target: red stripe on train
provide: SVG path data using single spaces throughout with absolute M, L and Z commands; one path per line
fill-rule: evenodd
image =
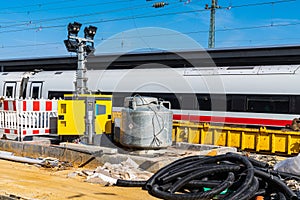
M 189 115 L 181 114 L 183 115 L 178 114 L 174 114 L 173 117 L 174 120 L 183 120 L 195 122 L 211 122 L 229 124 L 249 125 L 253 125 L 270 126 L 277 126 L 282 127 L 292 123 L 292 120 L 284 120 L 268 119 L 248 118 L 225 117 L 213 116 L 203 116 Z

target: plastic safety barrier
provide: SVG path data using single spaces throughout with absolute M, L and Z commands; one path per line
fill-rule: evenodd
M 17 137 L 21 140 L 26 136 L 41 135 L 46 135 L 50 134 L 50 117 L 57 117 L 57 100 L 37 99 L 39 100 L 29 99 L 21 99 L 17 100 L 11 99 L 5 99 L 0 102 L 0 129 L 2 129 L 4 134 L 9 135 L 13 135 Z

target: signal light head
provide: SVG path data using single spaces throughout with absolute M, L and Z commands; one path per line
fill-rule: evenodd
M 93 26 L 90 25 L 89 27 L 85 27 L 84 32 L 84 37 L 88 39 L 92 39 L 93 40 L 97 30 L 97 27 Z
M 80 31 L 80 29 L 82 25 L 81 23 L 75 22 L 73 23 L 69 23 L 68 26 L 68 35 L 73 35 L 77 36 L 79 31 Z

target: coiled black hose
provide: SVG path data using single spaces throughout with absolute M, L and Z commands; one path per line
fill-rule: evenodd
M 274 176 L 258 170 L 255 170 L 255 175 L 262 178 L 264 180 L 274 186 L 274 190 L 278 191 L 279 192 L 284 194 L 287 199 L 294 200 L 298 200 L 298 198 L 296 194 L 285 184 L 278 178 Z
M 298 199 L 296 194 L 292 190 L 287 187 L 285 183 L 280 180 L 280 176 L 290 177 L 290 174 L 283 174 L 269 169 L 268 164 L 251 159 L 245 156 L 233 153 L 213 157 L 193 156 L 182 158 L 162 168 L 147 181 L 134 181 L 118 180 L 116 186 L 135 187 L 141 187 L 146 190 L 152 195 L 156 197 L 168 200 L 208 200 L 212 198 L 216 199 L 231 200 L 253 200 L 257 196 L 263 196 L 271 199 L 271 195 L 277 194 L 277 199 L 287 199 L 294 200 Z

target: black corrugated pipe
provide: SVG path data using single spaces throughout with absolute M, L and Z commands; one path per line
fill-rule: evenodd
M 206 200 L 210 199 L 216 195 L 220 194 L 221 192 L 232 185 L 232 184 L 234 180 L 234 174 L 231 172 L 229 172 L 227 178 L 223 183 L 209 191 L 205 192 L 193 193 L 181 194 L 177 194 L 163 191 L 159 190 L 159 187 L 156 187 L 159 185 L 154 185 L 152 191 L 151 189 L 151 194 L 156 197 L 161 198 L 167 200 L 202 200 L 200 199 Z M 216 171 L 216 172 L 220 169 L 216 169 L 212 170 L 208 170 L 204 173 L 212 173 L 212 171 Z
M 165 183 L 167 183 L 178 178 L 179 177 L 185 176 L 195 171 L 202 171 L 204 170 L 213 168 L 218 166 L 219 165 L 214 165 L 211 164 L 207 165 L 201 165 L 197 167 L 193 167 L 189 169 L 184 169 L 180 171 L 179 170 L 174 173 L 167 176 L 165 176 L 162 178 L 158 178 L 158 182 Z M 222 165 L 222 167 L 225 167 L 230 165 Z
M 269 169 L 269 166 L 265 163 L 260 162 L 238 154 L 229 153 L 227 154 L 213 157 L 193 156 L 180 159 L 162 168 L 150 178 L 147 182 L 143 181 L 130 181 L 118 180 L 116 185 L 130 187 L 143 187 L 143 189 L 147 189 L 150 194 L 156 197 L 171 200 L 201 200 L 215 198 L 225 200 L 252 200 L 257 196 L 263 196 L 270 199 L 272 195 L 277 194 L 277 200 L 284 199 L 294 200 L 298 199 L 295 193 L 285 185 L 285 183 L 275 176 L 279 176 L 291 177 L 291 174 L 274 171 Z
M 245 191 L 240 195 L 239 200 L 246 200 L 251 199 L 256 196 L 256 192 L 259 188 L 259 183 L 256 177 L 254 177 L 252 182 L 251 187 L 247 188 L 249 189 Z
M 204 157 L 196 156 L 189 156 L 191 157 L 187 157 L 177 160 L 170 164 L 162 168 L 155 173 L 147 182 L 144 186 L 143 189 L 144 189 L 148 190 L 152 188 L 153 183 L 155 182 L 157 178 L 166 173 L 170 171 L 169 170 L 176 166 L 192 161 L 198 160 Z
M 224 172 L 228 172 L 237 171 L 241 168 L 238 166 L 225 166 L 219 165 L 221 166 L 215 166 L 205 170 L 198 170 L 189 174 L 189 175 L 183 177 L 174 183 L 170 188 L 170 193 L 174 193 L 176 192 L 186 184 L 192 180 L 196 179 L 194 178 L 199 178 L 201 179 L 202 177 L 209 176 L 209 175 L 217 173 L 218 174 Z
M 298 198 L 296 194 L 285 184 L 278 178 L 272 175 L 255 169 L 255 175 L 261 178 L 271 184 L 275 186 L 275 188 L 272 188 L 276 191 L 274 192 L 281 192 L 288 198 L 286 199 L 293 200 L 298 200 Z
M 278 199 L 281 200 L 286 200 L 286 198 L 284 194 L 280 192 L 278 194 Z
M 267 163 L 256 160 L 250 157 L 247 157 L 248 159 L 252 164 L 252 165 L 256 167 L 267 168 L 269 167 L 269 164 Z
M 244 181 L 237 190 L 225 197 L 224 200 L 235 200 L 240 198 L 244 191 L 248 190 L 249 187 L 251 187 L 251 183 L 253 182 L 254 173 L 254 169 L 252 164 L 251 163 L 246 157 L 236 154 L 235 154 L 229 153 L 231 154 L 226 154 L 226 159 L 232 162 L 237 162 L 241 164 L 244 164 L 245 168 L 246 176 Z
M 117 186 L 126 187 L 143 187 L 146 183 L 148 181 L 138 181 L 124 180 L 118 179 L 116 183 Z

